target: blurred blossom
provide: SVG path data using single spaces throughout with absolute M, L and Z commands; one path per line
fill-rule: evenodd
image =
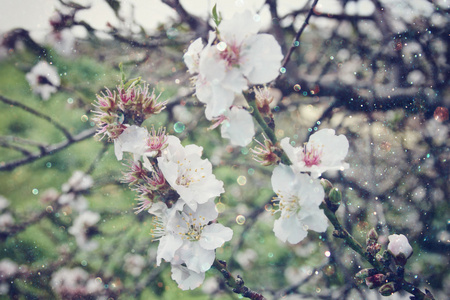
M 81 195 L 76 195 L 78 194 L 71 192 L 73 193 L 68 193 L 60 195 L 58 199 L 58 203 L 63 206 L 67 206 L 66 205 L 70 207 L 74 210 L 80 212 L 85 211 L 88 207 L 89 205 L 87 199 Z
M 40 200 L 43 204 L 47 204 L 51 203 L 55 201 L 59 198 L 60 195 L 58 191 L 54 188 L 49 188 L 42 193 Z
M 238 252 L 235 258 L 236 260 L 244 270 L 250 269 L 256 260 L 257 260 L 258 256 L 257 252 L 251 248 L 247 248 L 246 250 Z
M 134 276 L 134 277 L 138 277 L 142 272 L 143 268 L 146 266 L 144 257 L 140 255 L 134 254 L 127 254 L 125 257 L 124 266 L 124 270 Z
M 77 170 L 72 175 L 68 181 L 62 185 L 62 191 L 65 193 L 72 191 L 70 192 L 80 191 L 84 191 L 92 187 L 93 183 L 93 180 L 91 176 L 81 171 Z
M 85 211 L 78 216 L 74 221 L 72 227 L 69 228 L 68 232 L 74 236 L 76 240 L 77 244 L 82 250 L 89 251 L 95 250 L 98 246 L 98 242 L 91 240 L 91 235 L 96 232 L 96 225 L 100 219 L 100 215 L 98 213 L 90 211 Z
M 51 45 L 53 49 L 54 49 L 61 55 L 65 56 L 69 56 L 73 54 L 74 52 L 75 41 L 75 37 L 70 28 L 66 28 L 59 31 L 53 31 L 48 35 L 46 39 L 47 43 Z
M 13 215 L 12 217 L 11 213 L 7 212 L 0 215 L 0 228 L 1 230 L 5 230 L 9 227 L 13 225 L 14 225 L 15 221 Z
M 32 89 L 33 93 L 40 95 L 43 100 L 48 100 L 51 94 L 56 92 L 60 84 L 60 78 L 56 68 L 52 66 L 45 61 L 41 61 L 33 67 L 30 72 L 26 74 L 26 78 Z
M 0 196 L 0 212 L 9 206 L 10 204 L 9 200 L 6 200 L 8 199 L 1 195 Z
M 190 112 L 186 106 L 182 105 L 177 105 L 173 107 L 172 112 L 174 115 L 175 120 L 179 121 L 185 124 L 188 124 L 194 121 L 192 113 Z
M 442 122 L 436 121 L 435 119 L 431 119 L 426 122 L 425 129 L 425 134 L 432 138 L 434 143 L 439 146 L 443 145 L 449 141 L 448 137 L 449 135 L 449 128 L 447 124 L 443 124 Z
M 218 281 L 217 278 L 213 277 L 208 277 L 203 283 L 201 288 L 204 293 L 209 294 L 214 294 L 220 291 L 220 286 Z
M 5 280 L 5 279 L 14 277 L 19 270 L 19 268 L 17 264 L 11 260 L 7 258 L 5 258 L 0 261 L 0 281 Z
M 89 294 L 87 287 L 87 283 L 89 279 L 89 275 L 86 271 L 79 267 L 71 269 L 65 267 L 53 273 L 51 281 L 51 286 L 54 291 L 58 295 L 63 298 L 70 299 L 78 297 L 79 298 L 83 298 Z

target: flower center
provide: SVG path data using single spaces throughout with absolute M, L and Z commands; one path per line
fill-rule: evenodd
M 166 235 L 166 225 L 163 219 L 164 218 L 160 218 L 157 216 L 153 216 L 152 219 L 152 223 L 154 227 L 154 228 L 150 230 L 153 239 L 152 241 L 160 240 L 161 238 L 162 237 Z
M 232 67 L 237 66 L 239 65 L 240 53 L 240 47 L 234 44 L 230 45 L 225 44 L 223 41 L 218 44 L 218 48 L 220 52 L 220 57 L 225 61 L 226 61 L 228 67 Z
M 276 197 L 271 201 L 275 202 L 273 206 L 278 206 L 278 209 L 274 209 L 274 213 L 279 212 L 281 212 L 281 217 L 284 218 L 288 218 L 292 215 L 296 215 L 301 209 L 300 202 L 298 197 L 293 195 L 284 195 L 279 192 L 277 192 L 277 197 Z
M 190 164 L 190 160 L 186 162 L 186 159 L 184 159 L 183 162 L 178 161 L 179 168 L 178 169 L 178 176 L 176 182 L 177 185 L 181 185 L 186 187 L 190 187 L 188 186 L 193 183 L 200 182 L 206 176 L 202 176 L 199 171 L 203 170 L 203 168 L 197 169 L 193 169 L 185 166 Z
M 196 218 L 197 217 L 194 217 L 192 213 L 186 214 L 187 213 L 182 213 L 182 219 L 185 223 L 185 228 L 181 228 L 181 225 L 176 226 L 181 230 L 177 233 L 182 237 L 180 238 L 191 241 L 198 241 L 201 237 L 202 232 L 204 228 L 206 225 L 206 219 L 200 215 Z
M 310 167 L 314 165 L 318 165 L 320 164 L 323 151 L 323 145 L 316 145 L 312 143 L 308 143 L 310 147 L 308 149 L 308 144 L 305 144 L 303 152 L 303 157 L 302 159 L 307 167 Z

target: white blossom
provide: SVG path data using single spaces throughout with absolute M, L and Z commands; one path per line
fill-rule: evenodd
M 409 258 L 412 254 L 413 250 L 406 236 L 402 234 L 398 235 L 399 234 L 388 235 L 389 242 L 388 247 L 388 251 L 390 252 L 396 257 L 402 254 L 406 257 L 404 258 Z
M 44 100 L 48 100 L 51 94 L 56 92 L 58 87 L 60 86 L 60 78 L 56 68 L 52 66 L 45 61 L 41 61 L 33 67 L 30 72 L 26 74 L 26 78 L 32 89 L 34 93 L 40 95 Z
M 234 15 L 232 19 L 222 21 L 218 27 L 217 34 L 211 32 L 206 46 L 201 50 L 203 44 L 199 39 L 192 43 L 184 57 L 185 62 L 191 74 L 198 73 L 195 80 L 196 97 L 206 105 L 205 116 L 210 120 L 221 115 L 229 109 L 233 103 L 236 93 L 240 93 L 248 88 L 248 84 L 262 84 L 272 81 L 278 76 L 282 58 L 281 48 L 273 36 L 266 34 L 257 34 L 261 26 L 260 21 L 255 21 L 250 11 L 246 11 Z
M 169 209 L 164 208 L 163 204 L 156 208 L 156 202 L 148 212 L 155 214 L 155 229 L 152 233 L 156 237 L 160 236 L 159 240 L 160 242 L 157 252 L 157 264 L 159 265 L 162 259 L 176 265 L 185 264 L 188 269 L 197 273 L 201 273 L 207 271 L 211 266 L 215 258 L 215 249 L 220 247 L 227 241 L 231 240 L 233 233 L 231 229 L 220 224 L 216 223 L 209 223 L 217 218 L 218 214 L 215 208 L 214 200 L 212 199 L 206 203 L 198 205 L 195 212 L 189 206 L 185 205 L 182 200 L 178 200 L 176 206 Z M 183 207 L 180 211 L 180 202 Z
M 294 173 L 291 167 L 281 164 L 274 169 L 271 180 L 273 191 L 278 195 L 275 199 L 275 205 L 279 208 L 274 212 L 281 212 L 280 218 L 275 221 L 273 230 L 277 238 L 284 242 L 295 244 L 303 240 L 307 235 L 307 230 L 313 230 L 319 232 L 325 232 L 328 226 L 327 219 L 323 211 L 319 207 L 324 197 L 324 191 L 318 179 L 315 179 L 306 174 Z
M 178 138 L 169 135 L 167 143 L 168 147 L 162 151 L 162 157 L 158 157 L 158 166 L 169 184 L 192 209 L 196 209 L 197 204 L 201 204 L 206 202 L 210 199 L 218 196 L 224 192 L 222 181 L 218 180 L 212 172 L 212 164 L 206 159 L 201 159 L 201 156 L 203 148 L 195 145 L 182 146 Z
M 334 129 L 322 129 L 312 135 L 307 143 L 302 147 L 293 147 L 290 143 L 290 138 L 285 138 L 280 141 L 280 144 L 286 154 L 293 164 L 292 166 L 295 172 L 311 172 L 311 176 L 318 177 L 324 172 L 328 170 L 343 170 L 349 167 L 348 163 L 343 162 L 348 152 L 349 144 L 347 138 L 343 135 L 336 136 Z

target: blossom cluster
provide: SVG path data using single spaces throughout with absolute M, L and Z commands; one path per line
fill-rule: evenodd
M 107 88 L 105 92 L 97 96 L 97 100 L 95 106 L 93 121 L 97 123 L 99 127 L 97 134 L 102 138 L 106 136 L 112 140 L 117 139 L 127 127 L 127 124 L 133 123 L 139 125 L 146 119 L 152 115 L 160 113 L 165 107 L 167 101 L 158 102 L 159 96 L 156 95 L 154 90 L 150 91 L 148 84 L 140 84 L 140 78 L 131 80 L 116 87 L 116 90 L 112 91 Z
M 281 163 L 274 169 L 271 180 L 272 187 L 277 196 L 273 200 L 275 208 L 274 213 L 280 212 L 280 218 L 274 222 L 274 233 L 281 241 L 296 244 L 303 240 L 307 235 L 308 230 L 323 232 L 328 228 L 327 219 L 323 211 L 319 208 L 326 195 L 318 177 L 324 172 L 330 170 L 345 170 L 349 165 L 343 161 L 348 152 L 349 144 L 347 138 L 343 135 L 336 136 L 333 129 L 322 129 L 312 135 L 307 143 L 302 147 L 293 147 L 287 138 L 281 139 L 280 145 L 293 165 L 288 166 Z M 268 165 L 267 159 L 274 155 L 270 148 L 265 151 L 261 148 L 253 152 L 259 161 Z
M 217 179 L 212 172 L 212 164 L 206 159 L 201 159 L 203 148 L 196 145 L 183 146 L 178 138 L 172 135 L 167 135 L 164 128 L 147 130 L 147 128 L 127 123 L 121 123 L 122 128 L 114 139 L 115 156 L 119 161 L 123 159 L 124 153 L 128 153 L 133 157 L 127 161 L 128 170 L 124 173 L 123 182 L 128 183 L 131 189 L 137 193 L 138 206 L 136 208 L 136 214 L 145 211 L 152 215 L 154 229 L 150 230 L 154 240 L 159 242 L 157 253 L 157 266 L 164 260 L 172 264 L 172 277 L 178 284 L 181 289 L 193 289 L 199 286 L 204 280 L 206 271 L 210 269 L 215 259 L 215 250 L 231 239 L 233 233 L 231 229 L 215 222 L 218 215 L 215 205 L 214 200 L 224 192 L 223 182 Z M 109 90 L 106 95 L 99 97 L 99 104 L 102 108 L 102 114 L 106 115 L 108 111 L 105 100 L 113 100 L 117 98 Z M 122 112 L 127 115 L 132 115 L 135 106 L 126 103 L 119 97 Z M 108 133 L 107 127 L 101 118 L 97 118 L 98 125 L 104 128 L 99 131 Z M 116 101 L 109 101 L 109 107 L 115 107 Z M 159 106 L 158 112 L 164 108 Z
M 231 19 L 221 21 L 215 32 L 210 32 L 206 46 L 200 38 L 194 41 L 190 46 L 184 56 L 184 60 L 190 74 L 194 75 L 193 79 L 197 98 L 206 105 L 205 114 L 207 119 L 215 121 L 222 125 L 221 133 L 224 138 L 228 138 L 233 145 L 244 146 L 250 143 L 255 133 L 252 119 L 248 111 L 238 105 L 236 95 L 248 89 L 248 84 L 265 84 L 275 79 L 279 74 L 280 65 L 283 57 L 280 46 L 273 36 L 268 34 L 258 34 L 261 24 L 257 15 L 253 15 L 249 10 L 234 15 Z

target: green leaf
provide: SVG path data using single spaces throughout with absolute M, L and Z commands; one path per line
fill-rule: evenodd
M 217 4 L 215 4 L 212 10 L 212 14 L 214 22 L 215 22 L 216 26 L 220 26 L 219 25 L 222 19 L 220 13 L 218 15 L 217 10 Z
M 119 68 L 121 77 L 121 81 L 122 85 L 124 83 L 126 78 L 123 68 L 123 63 L 121 62 L 119 64 Z
M 125 83 L 124 88 L 125 90 L 129 88 L 130 86 L 139 84 L 141 81 L 141 77 L 136 77 L 138 78 L 131 79 Z

